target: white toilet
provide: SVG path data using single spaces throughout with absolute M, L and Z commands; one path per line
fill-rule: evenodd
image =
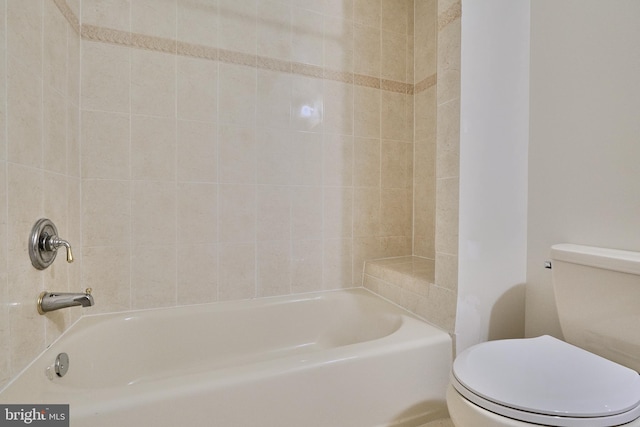
M 551 247 L 552 274 L 559 316 L 565 342 L 549 336 L 526 339 L 501 340 L 482 343 L 465 350 L 454 361 L 450 385 L 447 392 L 447 405 L 455 427 L 548 426 L 585 427 L 640 426 L 640 294 L 640 253 L 567 244 L 561 244 Z

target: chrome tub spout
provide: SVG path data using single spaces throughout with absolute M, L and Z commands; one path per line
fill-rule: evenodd
M 87 288 L 85 293 L 68 293 L 42 292 L 39 296 L 37 305 L 38 311 L 40 314 L 64 308 L 75 306 L 89 307 L 94 305 L 94 300 L 91 294 L 91 288 Z

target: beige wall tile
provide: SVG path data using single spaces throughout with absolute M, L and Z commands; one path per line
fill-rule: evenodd
M 7 137 L 7 159 L 12 162 L 37 167 L 42 167 L 42 142 L 43 122 L 42 118 L 43 102 L 42 86 L 41 79 L 26 68 L 18 61 L 9 57 L 7 67 Z
M 437 143 L 436 174 L 438 178 L 457 177 L 460 173 L 459 161 L 460 155 L 460 100 L 456 99 L 439 106 L 438 110 Z
M 222 126 L 219 132 L 219 181 L 222 183 L 235 183 L 252 184 L 256 183 L 257 153 L 255 130 L 250 128 L 242 128 Z
M 42 154 L 44 159 L 43 166 L 46 170 L 63 174 L 67 174 L 67 105 L 62 94 L 61 94 L 46 84 L 44 88 L 43 107 L 43 129 Z
M 268 296 L 288 294 L 291 292 L 291 243 L 287 240 L 279 240 L 275 241 L 262 241 L 257 244 L 257 296 Z
M 381 144 L 381 184 L 382 188 L 400 188 L 407 189 L 412 187 L 413 179 L 413 164 L 414 160 L 413 149 L 413 144 L 402 141 L 397 141 L 383 140 Z
M 131 196 L 130 185 L 128 181 L 95 180 L 84 180 L 82 184 L 82 247 L 107 246 L 128 246 L 131 242 Z
M 412 236 L 412 193 L 411 189 L 393 189 L 382 189 L 380 203 L 380 236 Z
M 324 217 L 323 221 L 324 227 L 324 237 L 327 239 L 342 238 L 351 238 L 353 234 L 353 189 L 349 187 L 325 187 L 324 192 Z
M 7 157 L 7 136 L 6 132 L 7 118 L 7 105 L 5 101 L 5 106 L 0 106 L 0 160 L 6 161 Z M 6 49 L 0 47 L 0 81 L 5 82 L 5 84 L 0 84 L 0 98 L 7 100 L 7 84 L 6 86 L 7 76 Z
M 323 149 L 323 179 L 324 185 L 333 186 L 351 186 L 353 174 L 353 161 L 354 137 L 345 135 L 324 134 Z
M 345 83 L 325 80 L 324 85 L 324 130 L 328 133 L 332 133 L 352 135 L 354 130 L 354 92 L 353 85 Z
M 205 183 L 179 183 L 177 187 L 177 241 L 179 245 L 210 244 L 217 241 L 217 185 Z
M 217 46 L 218 16 L 218 2 L 209 0 L 177 0 L 177 39 L 181 41 L 207 46 Z
M 322 205 L 323 201 L 322 188 L 318 186 L 310 187 L 299 186 L 301 187 L 292 187 L 292 239 L 296 240 L 307 239 L 317 239 L 322 238 L 323 234 L 323 212 Z
M 8 192 L 7 207 L 7 229 L 8 239 L 7 244 L 8 256 L 13 262 L 7 263 L 7 279 L 12 285 L 7 288 L 7 296 L 11 304 L 26 304 L 33 310 L 33 297 L 41 291 L 43 275 L 32 267 L 28 253 L 28 237 L 35 221 L 40 218 L 43 212 L 43 201 L 44 179 L 42 170 L 35 169 L 21 165 L 9 163 L 7 171 L 7 188 Z M 30 354 L 33 358 L 36 354 Z M 23 320 L 18 318 L 18 322 Z
M 163 244 L 176 246 L 176 209 L 177 199 L 175 183 L 167 182 L 133 181 L 132 188 L 131 215 L 132 244 L 134 247 L 158 244 L 158 239 L 161 238 Z
M 410 141 L 412 138 L 412 132 L 407 125 L 408 117 L 413 115 L 406 102 L 407 95 L 390 92 L 382 90 L 381 95 L 381 134 L 382 138 L 387 139 Z
M 322 135 L 318 133 L 298 132 L 294 132 L 292 136 L 293 138 L 290 151 L 291 165 L 291 170 L 290 183 L 296 185 L 301 185 L 318 186 L 322 185 L 323 162 L 322 157 L 323 150 Z
M 353 72 L 354 67 L 354 24 L 352 20 L 339 17 L 329 16 L 324 16 L 324 61 L 323 63 L 325 67 L 333 70 Z
M 136 115 L 131 115 L 131 179 L 169 181 L 175 181 L 176 177 L 176 125 L 175 121 L 162 118 Z
M 220 242 L 256 242 L 256 187 L 251 185 L 221 184 L 219 188 L 219 211 L 218 215 L 219 221 L 219 238 Z
M 438 84 L 438 94 L 437 92 L 438 103 L 441 104 L 460 97 L 460 73 L 461 19 L 459 18 L 449 24 L 438 33 L 437 62 Z
M 333 16 L 340 17 L 346 19 L 353 19 L 354 9 L 354 0 L 324 0 L 324 13 L 328 15 Z
M 308 9 L 309 10 L 320 13 L 324 11 L 324 6 L 323 1 L 307 0 L 291 0 L 292 5 L 298 8 Z
M 457 254 L 452 254 L 438 253 L 436 256 L 436 266 L 435 277 L 437 285 L 442 288 L 455 292 L 457 291 L 458 275 L 458 258 Z
M 381 2 L 377 0 L 372 1 L 370 0 L 353 0 L 354 14 L 354 20 L 359 24 L 379 28 L 380 26 L 382 10 L 381 9 Z
M 377 237 L 358 237 L 353 239 L 353 280 L 354 286 L 362 286 L 363 280 L 364 261 L 384 257 L 381 245 L 381 239 Z
M 133 50 L 131 52 L 131 113 L 169 117 L 176 117 L 176 56 L 167 54 L 143 50 Z
M 82 0 L 82 24 L 99 25 L 112 29 L 126 31 L 131 31 L 131 0 Z
M 248 299 L 256 296 L 256 246 L 252 243 L 229 243 L 220 245 L 219 260 L 219 275 L 218 298 L 220 301 L 239 299 Z
M 7 259 L 8 248 L 7 246 L 9 238 L 8 233 L 8 209 L 0 209 L 0 243 L 0 255 L 1 259 Z M 5 316 L 7 316 L 6 307 L 8 307 L 7 292 L 7 263 L 0 263 L 0 305 L 4 306 L 6 310 L 0 310 L 0 315 L 3 320 L 6 320 Z M 6 161 L 0 161 L 0 199 L 6 201 L 8 196 L 7 179 L 8 174 Z M 3 363 L 9 361 L 4 356 L 3 350 L 8 350 L 5 346 L 7 343 L 4 338 L 8 339 L 6 323 L 0 327 L 0 348 L 0 366 L 3 366 Z
M 409 83 L 415 83 L 415 46 L 414 39 L 412 35 L 407 35 L 407 48 L 406 71 L 406 81 Z
M 42 318 L 34 308 L 33 304 L 23 305 L 19 304 L 9 306 L 9 333 L 11 337 L 10 358 L 10 365 L 14 373 L 18 373 L 28 365 L 45 347 L 45 331 Z
M 381 104 L 380 91 L 371 88 L 356 86 L 354 89 L 354 136 L 380 138 L 380 122 Z
M 354 186 L 363 187 L 380 187 L 381 173 L 380 164 L 381 166 L 381 144 L 379 139 L 365 138 L 360 138 L 356 137 L 354 141 L 354 158 L 353 181 Z
M 256 55 L 257 48 L 257 0 L 218 0 L 219 10 L 219 26 L 218 39 L 219 47 L 223 49 L 237 51 Z
M 431 259 L 435 259 L 435 184 L 431 185 L 423 184 L 416 184 L 414 188 L 414 227 L 413 231 L 414 243 L 414 254 L 417 256 L 426 257 Z
M 381 78 L 403 82 L 407 82 L 407 35 L 383 30 L 381 40 L 381 70 L 380 74 Z
M 178 181 L 217 182 L 218 158 L 217 135 L 217 126 L 213 123 L 200 122 L 177 120 L 177 177 Z
M 57 227 L 59 236 L 64 239 L 69 241 L 73 245 L 80 245 L 81 241 L 72 241 L 69 232 L 70 228 L 68 224 L 69 214 L 68 210 L 69 206 L 68 179 L 63 175 L 45 171 L 43 173 L 43 203 L 42 201 L 43 208 L 42 215 L 46 218 L 52 219 Z M 59 255 L 56 259 L 60 261 L 43 272 L 47 275 L 58 266 L 67 266 L 61 261 L 65 259 L 64 248 L 60 248 Z M 67 285 L 66 276 L 62 279 L 54 277 L 49 277 L 49 279 L 60 282 L 50 284 L 51 286 L 60 285 L 66 289 Z M 39 218 L 31 219 L 34 223 Z
M 196 58 L 177 57 L 178 74 L 177 91 L 177 116 L 181 119 L 205 121 L 215 121 L 217 114 L 217 103 L 218 99 L 217 90 L 217 86 L 218 64 L 213 61 Z
M 83 260 L 82 264 L 83 278 L 83 284 L 92 288 L 92 293 L 96 301 L 96 305 L 92 307 L 92 313 L 100 313 L 127 310 L 131 309 L 131 255 L 129 246 L 103 246 L 99 247 L 83 247 Z
M 413 8 L 413 0 L 382 0 L 381 5 L 381 26 L 383 30 L 396 32 L 402 34 L 411 34 L 409 31 L 411 12 Z
M 455 326 L 455 320 L 457 297 L 456 293 L 433 285 L 430 289 L 430 296 L 424 309 L 418 308 L 418 314 L 448 332 L 453 333 Z
M 437 0 L 416 0 L 415 5 L 415 42 L 414 46 L 415 54 L 414 58 L 415 62 L 415 82 L 418 82 L 431 75 L 437 72 L 437 13 L 438 9 Z
M 323 289 L 323 241 L 318 238 L 313 240 L 293 240 L 291 243 L 292 247 L 291 270 L 291 293 L 297 293 L 318 291 Z
M 256 120 L 257 78 L 257 70 L 253 68 L 237 65 L 219 63 L 219 103 L 226 107 L 220 110 L 218 116 L 221 123 L 226 123 L 241 126 L 255 126 Z
M 266 185 L 258 187 L 257 196 L 257 241 L 276 240 L 291 240 L 291 188 L 286 186 L 275 186 Z
M 94 111 L 83 111 L 81 119 L 82 167 L 82 178 L 128 179 L 130 175 L 130 120 L 129 115 Z
M 0 3 L 0 46 L 3 46 L 3 48 L 6 48 L 6 28 L 7 24 L 6 19 L 7 15 L 6 4 L 6 0 L 1 0 Z
M 207 244 L 199 245 L 178 245 L 177 264 L 178 271 L 177 288 L 177 302 L 179 305 L 188 304 L 198 304 L 216 301 L 218 292 L 217 287 L 218 265 L 217 259 L 218 255 L 217 245 Z
M 176 280 L 177 269 L 176 254 L 176 246 L 143 246 L 132 252 L 131 275 L 131 304 L 133 309 L 153 308 L 160 307 L 173 306 L 177 303 Z
M 352 241 L 349 239 L 324 239 L 323 266 L 323 289 L 327 290 L 334 289 L 346 288 L 355 286 L 352 274 Z
M 292 75 L 268 70 L 257 70 L 257 89 L 256 122 L 257 126 L 261 127 L 278 128 L 287 129 L 290 125 L 291 116 L 292 88 Z
M 380 77 L 381 69 L 381 33 L 379 27 L 364 26 L 357 23 L 354 28 L 354 72 L 356 73 L 374 77 Z
M 43 30 L 44 34 L 43 41 L 44 45 L 43 54 L 43 65 L 44 81 L 46 85 L 50 85 L 57 91 L 62 94 L 67 94 L 67 23 L 55 4 L 51 0 L 44 3 L 44 16 L 43 20 L 44 26 Z
M 130 48 L 82 40 L 82 55 L 81 60 L 82 64 L 81 99 L 83 109 L 91 109 L 118 112 L 130 112 L 130 80 L 131 61 Z
M 293 136 L 291 132 L 287 130 L 265 129 L 257 134 L 257 181 L 259 184 L 284 185 L 290 183 L 293 160 L 292 152 L 293 146 Z
M 355 237 L 366 237 L 379 236 L 380 228 L 380 189 L 373 187 L 367 187 L 365 188 L 356 188 L 354 191 L 354 217 L 353 232 Z
M 317 132 L 323 132 L 324 106 L 324 90 L 322 80 L 301 76 L 294 75 L 292 79 L 292 99 L 291 122 L 291 128 L 295 130 Z
M 4 384 L 4 383 L 8 382 L 11 376 L 10 355 L 11 347 L 9 321 L 9 305 L 5 295 L 6 285 L 6 276 L 3 280 L 0 298 L 1 305 L 0 306 L 0 318 L 2 321 L 0 325 L 0 383 Z
M 307 9 L 293 8 L 292 13 L 293 24 L 292 32 L 291 57 L 293 61 L 301 63 L 322 66 L 324 61 L 323 48 L 323 15 Z
M 67 141 L 67 174 L 71 177 L 81 177 L 81 161 L 80 138 L 80 113 L 77 105 L 68 102 L 66 106 L 67 110 L 67 129 L 66 133 Z
M 436 198 L 437 202 L 436 209 L 436 228 L 435 241 L 436 253 L 457 254 L 458 248 L 458 221 L 459 207 L 458 203 L 459 189 L 459 178 L 444 178 L 437 180 L 436 187 Z
M 424 91 L 419 93 L 414 96 L 415 104 L 415 126 L 416 140 L 423 139 L 435 138 L 437 126 L 437 114 L 436 87 L 435 85 Z
M 285 2 L 281 2 L 264 0 L 257 3 L 258 12 L 257 29 L 257 55 L 284 60 L 291 60 L 292 56 L 292 43 L 295 43 L 292 36 L 292 10 L 291 5 Z M 299 21 L 294 20 L 297 28 L 301 26 Z
M 6 39 L 8 54 L 16 58 L 20 58 L 21 63 L 25 66 L 32 72 L 42 77 L 42 68 L 43 60 L 42 56 L 43 40 L 43 1 L 39 0 L 31 1 L 9 0 L 6 5 L 7 32 Z
M 145 34 L 165 38 L 176 39 L 176 18 L 177 0 L 135 0 L 131 2 L 131 31 L 135 33 Z

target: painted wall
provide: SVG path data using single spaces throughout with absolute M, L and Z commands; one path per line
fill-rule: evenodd
M 606 2 L 595 0 L 537 0 L 531 2 L 531 108 L 530 123 L 526 335 L 550 334 L 561 337 L 556 311 L 550 272 L 542 267 L 552 244 L 564 242 L 640 251 L 640 84 L 638 78 L 640 74 L 640 2 L 629 0 Z
M 463 2 L 462 21 L 462 57 L 461 90 L 459 271 L 458 298 L 456 325 L 457 352 L 481 341 L 522 336 L 524 332 L 524 285 L 526 274 L 527 159 L 529 104 L 529 1 L 492 0 Z

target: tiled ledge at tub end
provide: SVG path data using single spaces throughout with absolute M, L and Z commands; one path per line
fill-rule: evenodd
M 413 256 L 377 259 L 365 261 L 364 277 L 363 282 L 364 287 L 419 315 L 420 307 L 429 297 L 429 289 L 434 285 L 435 267 L 435 260 Z

